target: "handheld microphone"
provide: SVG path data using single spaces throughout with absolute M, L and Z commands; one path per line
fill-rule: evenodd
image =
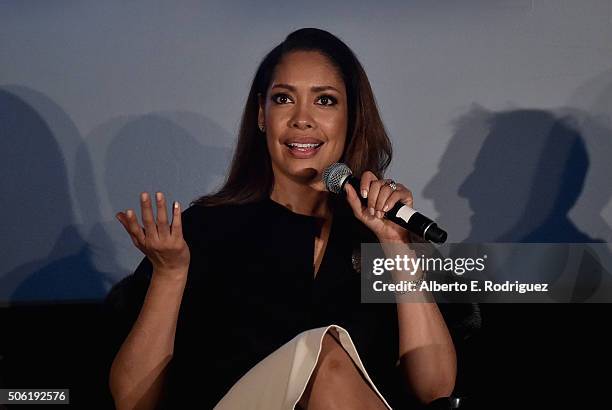
M 384 218 L 389 220 L 433 243 L 444 243 L 447 238 L 447 232 L 438 227 L 436 223 L 430 219 L 406 205 L 398 201 L 393 208 L 386 212 Z M 344 186 L 347 182 L 354 188 L 357 193 L 360 193 L 360 181 L 357 177 L 353 176 L 352 172 L 346 164 L 340 163 L 333 163 L 323 171 L 323 180 L 328 191 L 341 195 L 345 194 Z M 363 205 L 367 205 L 367 199 L 362 197 L 358 195 Z

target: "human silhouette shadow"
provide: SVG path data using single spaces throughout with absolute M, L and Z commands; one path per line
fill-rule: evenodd
M 536 110 L 517 110 L 494 114 L 489 120 L 489 132 L 476 160 L 473 171 L 459 188 L 458 194 L 467 199 L 474 213 L 468 241 L 516 242 L 545 243 L 570 243 L 601 242 L 578 229 L 567 215 L 578 199 L 584 184 L 589 165 L 589 161 L 584 141 L 580 133 L 570 125 L 568 120 L 558 118 L 549 112 Z
M 169 203 L 177 199 L 184 209 L 196 198 L 217 186 L 224 178 L 231 156 L 229 133 L 204 116 L 190 112 L 158 112 L 145 115 L 131 116 L 113 118 L 96 128 L 88 138 L 89 143 L 101 157 L 96 159 L 104 171 L 104 188 L 109 201 L 107 215 L 95 225 L 94 230 L 104 232 L 113 242 L 112 251 L 122 268 L 113 279 L 118 282 L 132 272 L 143 255 L 135 247 L 122 226 L 114 217 L 116 212 L 130 208 L 140 214 L 139 193 L 145 191 L 151 193 L 163 191 Z
M 568 215 L 580 197 L 590 165 L 585 140 L 575 124 L 594 126 L 594 120 L 589 120 L 587 114 L 562 117 L 550 112 L 541 110 L 513 110 L 502 112 L 490 112 L 474 106 L 463 118 L 456 122 L 457 128 L 439 167 L 439 172 L 425 188 L 425 196 L 434 200 L 435 205 L 457 202 L 457 195 L 466 199 L 473 213 L 470 218 L 470 229 L 464 242 L 471 243 L 499 242 L 504 243 L 586 243 L 603 242 L 598 238 L 593 238 L 577 227 Z M 575 279 L 576 287 L 570 299 L 574 301 L 584 301 L 595 292 L 607 273 L 604 269 L 595 269 L 594 266 L 606 267 L 595 253 L 585 253 L 584 267 Z M 532 277 L 533 269 L 523 269 L 517 264 L 507 279 L 529 281 L 543 279 L 550 283 L 559 279 L 557 271 L 542 272 L 539 278 Z M 481 147 L 471 144 L 479 138 L 465 139 L 475 130 L 484 130 Z M 610 186 L 602 186 L 600 190 L 609 192 L 602 197 L 609 196 Z M 611 135 L 610 131 L 598 126 L 599 132 Z M 601 208 L 589 210 L 594 215 L 601 213 Z M 566 254 L 559 254 L 557 259 L 563 263 Z M 470 163 L 474 164 L 470 173 L 465 169 Z M 458 176 L 466 178 L 457 186 Z M 603 201 L 598 201 L 591 206 L 602 206 Z M 451 211 L 442 205 L 441 211 Z M 611 149 L 600 145 L 599 150 Z M 463 149 L 451 149 L 453 145 Z M 601 178 L 591 174 L 589 178 Z M 455 212 L 454 217 L 462 217 Z M 454 175 L 449 181 L 448 175 Z
M 449 141 L 446 149 L 441 158 L 437 172 L 427 184 L 423 191 L 423 196 L 433 201 L 434 207 L 438 213 L 437 222 L 448 231 L 448 243 L 458 243 L 466 239 L 471 230 L 470 217 L 472 213 L 466 200 L 457 194 L 460 186 L 471 172 L 480 148 L 486 139 L 488 131 L 487 119 L 489 115 L 487 111 L 474 104 L 467 113 L 453 121 L 453 135 Z
M 109 276 L 92 263 L 92 249 L 85 237 L 87 230 L 73 201 L 68 169 L 66 158 L 72 159 L 81 141 L 78 131 L 66 113 L 48 97 L 34 90 L 17 86 L 0 87 L 0 148 L 5 157 L 0 170 L 0 184 L 3 194 L 0 198 L 0 205 L 6 214 L 1 223 L 3 255 L 0 272 L 0 299 L 3 305 L 3 332 L 0 354 L 0 370 L 3 386 L 62 386 L 71 388 L 71 403 L 85 402 L 85 396 L 91 400 L 93 395 L 104 397 L 98 386 L 104 386 L 106 373 L 100 371 L 99 336 L 104 333 L 94 303 L 103 297 L 110 286 Z M 93 176 L 91 165 L 84 156 L 81 160 L 81 174 L 76 176 L 84 179 Z M 87 192 L 95 204 L 95 188 L 91 180 L 82 182 L 89 186 Z M 94 219 L 99 216 L 93 209 L 80 209 Z
M 578 200 L 582 215 L 590 215 L 600 221 L 600 212 L 612 193 L 612 186 L 602 183 L 612 172 L 609 162 L 598 159 L 612 153 L 611 131 L 585 113 L 566 109 L 564 118 L 543 110 L 514 110 L 496 113 L 475 106 L 455 122 L 454 134 L 441 160 L 438 172 L 424 189 L 424 197 L 432 199 L 439 214 L 439 220 L 447 226 L 456 228 L 460 234 L 453 234 L 453 229 L 449 227 L 449 242 L 601 242 L 601 238 L 595 238 L 577 227 L 568 214 Z M 587 202 L 579 200 L 585 183 L 592 185 L 596 180 L 597 201 L 590 195 Z M 596 173 L 587 171 L 592 170 L 590 158 L 594 155 L 598 157 Z M 573 124 L 580 124 L 580 130 L 589 129 L 588 139 Z M 468 230 L 459 221 L 469 221 Z
M 607 242 L 612 243 L 612 207 L 610 183 L 610 175 L 612 175 L 612 162 L 610 158 L 612 147 L 612 139 L 609 131 L 612 127 L 612 119 L 610 115 L 612 111 L 612 68 L 589 79 L 577 88 L 569 99 L 571 109 L 565 109 L 570 116 L 577 118 L 586 141 L 591 165 L 582 196 L 572 211 L 573 218 L 583 226 L 588 227 L 588 232 L 596 233 L 596 237 L 602 238 Z M 598 211 L 607 208 L 607 219 Z
M 68 115 L 55 103 L 43 94 L 24 87 L 8 86 L 0 88 L 0 111 L 4 114 L 0 118 L 3 134 L 0 142 L 2 151 L 5 155 L 0 176 L 3 195 L 0 199 L 0 205 L 8 217 L 2 219 L 2 245 L 4 252 L 0 274 L 0 299 L 6 304 L 41 303 L 70 300 L 77 301 L 102 299 L 108 288 L 108 276 L 96 269 L 91 262 L 89 245 L 83 237 L 72 203 L 70 189 L 62 147 L 66 145 L 68 150 L 78 145 L 80 137 Z

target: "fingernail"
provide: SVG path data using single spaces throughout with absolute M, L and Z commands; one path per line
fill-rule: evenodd
M 383 215 L 382 212 L 378 211 L 377 210 L 376 215 L 378 218 L 382 218 Z
M 361 191 L 361 194 L 363 198 L 367 198 L 368 193 L 369 192 L 365 189 Z
M 141 194 L 141 199 L 142 201 L 146 201 L 148 197 L 148 193 L 144 192 L 142 193 Z
M 126 210 L 126 215 L 129 217 L 131 217 L 133 213 L 134 212 L 130 209 Z
M 369 208 L 369 212 L 371 216 L 375 216 L 375 212 L 374 208 Z
M 386 205 L 383 207 L 383 211 L 386 212 L 388 211 L 389 207 L 390 206 Z
M 156 195 L 156 199 L 159 201 L 163 200 L 162 199 L 162 194 L 161 192 L 157 192 Z
M 173 205 L 175 209 L 178 209 L 179 208 L 179 204 L 176 200 Z

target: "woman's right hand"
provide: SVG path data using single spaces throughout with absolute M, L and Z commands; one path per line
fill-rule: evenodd
M 144 227 L 139 224 L 136 214 L 132 209 L 117 213 L 116 216 L 130 236 L 135 246 L 147 256 L 153 266 L 153 270 L 159 274 L 173 278 L 182 278 L 186 277 L 190 261 L 190 250 L 183 237 L 180 205 L 176 201 L 172 208 L 172 222 L 169 226 L 165 196 L 160 192 L 156 193 L 157 216 L 157 222 L 154 217 L 150 195 L 144 191 L 140 196 L 143 223 Z

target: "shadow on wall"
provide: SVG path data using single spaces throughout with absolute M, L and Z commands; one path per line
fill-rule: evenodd
M 569 214 L 581 197 L 587 179 L 599 182 L 599 189 L 590 193 L 588 199 L 581 201 L 580 213 L 611 229 L 600 215 L 612 192 L 612 185 L 602 182 L 612 175 L 612 165 L 603 158 L 612 154 L 611 131 L 578 110 L 568 110 L 561 116 L 542 110 L 515 110 L 500 112 L 490 112 L 474 106 L 471 111 L 455 122 L 454 134 L 439 166 L 439 171 L 425 188 L 424 195 L 433 201 L 440 214 L 439 220 L 450 227 L 455 219 L 470 221 L 469 229 L 463 242 L 478 243 L 548 243 L 559 244 L 604 242 L 576 226 Z M 571 270 L 571 278 L 561 278 L 563 267 L 569 263 L 572 248 L 568 246 L 555 247 L 554 260 L 561 264 L 559 269 L 534 272 L 534 267 L 546 261 L 552 254 L 545 256 L 537 248 L 524 250 L 521 261 L 513 261 L 512 268 L 507 275 L 496 280 L 518 280 L 526 283 L 537 281 L 549 283 L 556 291 L 550 296 L 561 302 L 579 302 L 598 297 L 600 301 L 609 299 L 610 276 L 606 269 L 612 266 L 612 259 L 606 251 L 597 255 L 585 245 L 581 258 Z M 461 208 L 460 198 L 466 199 L 470 209 Z M 590 145 L 585 138 L 585 134 L 591 138 Z M 450 242 L 461 242 L 456 237 Z M 465 169 L 472 163 L 473 169 Z
M 610 185 L 610 162 L 612 141 L 609 131 L 612 126 L 612 70 L 608 69 L 587 81 L 577 88 L 569 100 L 569 105 L 574 108 L 568 109 L 568 115 L 581 119 L 585 111 L 591 116 L 584 121 L 580 121 L 580 129 L 585 135 L 589 150 L 592 171 L 587 179 L 581 199 L 573 209 L 571 215 L 581 226 L 588 227 L 587 232 L 597 232 L 597 237 L 603 238 L 608 242 L 612 243 L 612 231 L 609 226 L 612 222 L 612 203 L 609 199 L 609 191 L 601 188 Z M 590 210 L 596 208 L 588 206 L 592 203 L 600 204 L 605 212 L 591 215 Z
M 111 251 L 125 270 L 114 278 L 115 283 L 135 269 L 138 259 L 144 257 L 134 246 L 126 232 L 114 217 L 116 212 L 132 207 L 140 215 L 139 194 L 144 191 L 151 193 L 162 191 L 166 196 L 169 206 L 174 199 L 179 201 L 185 210 L 192 200 L 220 185 L 224 179 L 231 157 L 232 149 L 229 145 L 230 134 L 210 120 L 195 113 L 183 112 L 161 112 L 147 115 L 116 118 L 106 122 L 94 130 L 88 139 L 90 146 L 96 146 L 100 168 L 104 170 L 103 181 L 112 214 L 93 228 L 97 232 L 104 232 L 106 237 L 113 238 L 114 248 L 103 244 L 99 248 Z M 106 259 L 101 252 L 95 259 Z
M 451 226 L 466 231 L 454 221 L 470 221 L 466 238 L 451 237 L 451 242 L 519 242 L 574 243 L 601 242 L 576 226 L 568 214 L 580 197 L 587 178 L 598 181 L 607 180 L 612 173 L 612 164 L 603 161 L 602 152 L 612 155 L 612 133 L 601 124 L 597 124 L 585 114 L 574 110 L 569 116 L 560 117 L 550 112 L 541 110 L 516 110 L 500 112 L 491 112 L 475 107 L 454 123 L 454 134 L 440 163 L 438 172 L 425 188 L 424 195 L 433 202 L 440 215 L 439 219 L 452 233 Z M 605 225 L 607 233 L 611 229 L 599 215 L 612 194 L 612 184 L 600 183 L 596 198 L 590 196 L 589 201 L 581 201 L 581 215 L 590 215 Z M 584 128 L 597 131 L 597 145 L 588 144 L 582 132 Z M 597 150 L 597 164 L 591 164 L 587 145 L 592 150 Z M 467 199 L 468 210 L 459 197 Z
M 226 148 L 202 145 L 184 128 L 166 118 L 153 114 L 135 118 L 125 124 L 115 135 L 106 152 L 105 183 L 113 209 L 119 210 L 127 206 L 135 206 L 139 204 L 138 194 L 145 190 L 149 192 L 163 191 L 169 199 L 180 200 L 184 208 L 197 196 L 201 195 L 210 182 L 217 180 L 217 176 L 224 174 L 230 158 L 230 150 Z
M 141 255 L 114 216 L 115 212 L 130 207 L 138 210 L 138 194 L 143 191 L 164 191 L 170 199 L 179 200 L 184 208 L 194 199 L 216 187 L 223 181 L 231 158 L 230 134 L 205 117 L 189 112 L 167 112 L 111 119 L 93 130 L 85 141 L 67 114 L 54 102 L 39 92 L 23 87 L 9 86 L 0 88 L 0 147 L 5 155 L 0 174 L 0 205 L 8 217 L 1 221 L 3 258 L 0 264 L 0 304 L 32 302 L 102 300 L 112 285 L 132 271 Z M 107 197 L 111 203 L 104 206 Z
M 0 173 L 0 186 L 3 194 L 0 198 L 0 206 L 6 216 L 1 222 L 3 258 L 0 273 L 0 302 L 20 302 L 65 299 L 89 299 L 102 297 L 108 287 L 108 275 L 97 270 L 91 262 L 89 245 L 80 232 L 72 204 L 64 154 L 59 144 L 70 138 L 72 146 L 78 144 L 79 137 L 76 128 L 68 116 L 58 105 L 42 94 L 24 87 L 3 87 L 0 91 L 0 111 L 1 149 L 4 155 Z M 61 130 L 62 135 L 55 134 Z

